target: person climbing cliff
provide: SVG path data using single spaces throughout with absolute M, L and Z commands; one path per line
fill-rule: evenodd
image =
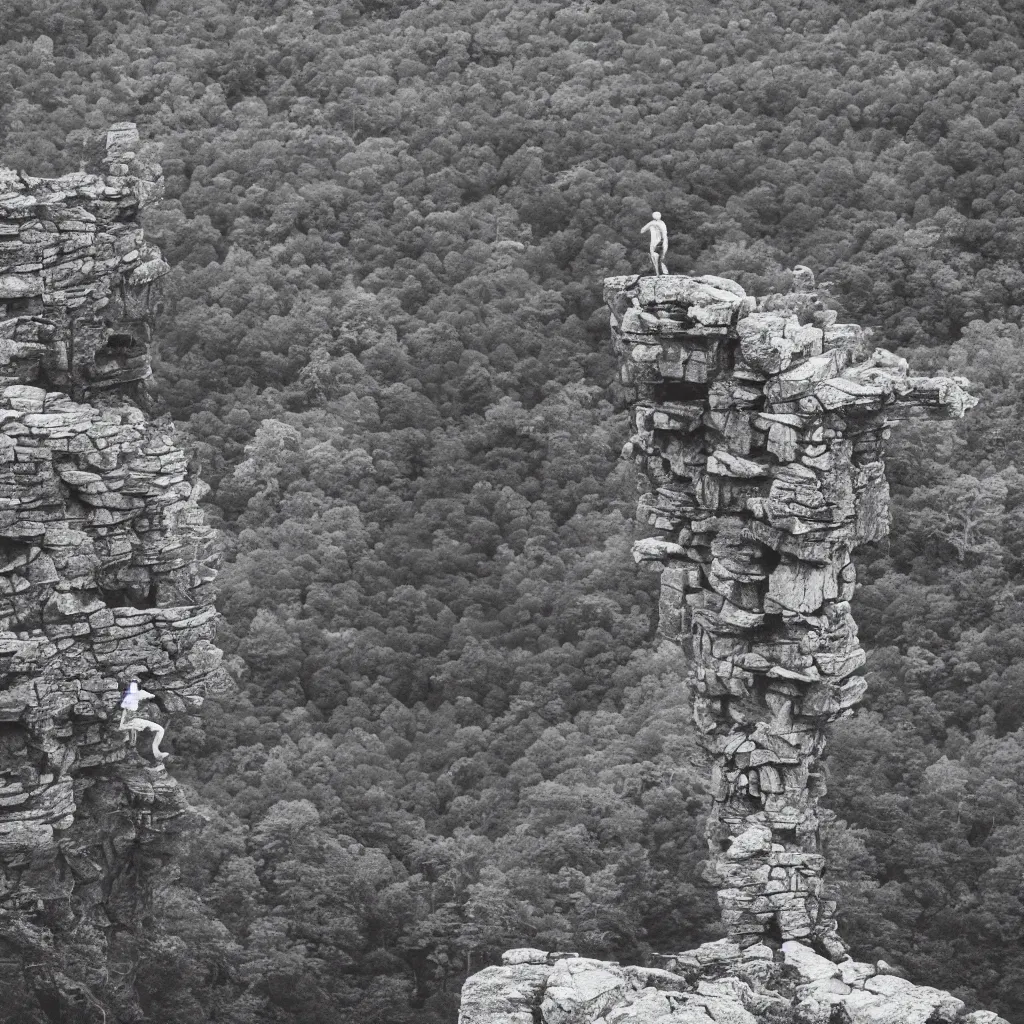
M 119 730 L 130 732 L 130 741 L 134 744 L 137 738 L 137 731 L 153 731 L 152 754 L 159 762 L 169 757 L 168 753 L 160 750 L 160 744 L 165 734 L 165 728 L 154 721 L 137 716 L 140 701 L 155 699 L 155 695 L 140 687 L 138 678 L 133 678 L 124 691 L 120 705 L 122 709 Z
M 654 211 L 651 219 L 641 230 L 641 234 L 650 232 L 650 244 L 649 253 L 656 275 L 668 275 L 669 271 L 664 261 L 668 246 L 668 238 L 667 229 L 661 218 L 660 212 Z M 660 255 L 658 251 L 659 245 L 661 250 Z

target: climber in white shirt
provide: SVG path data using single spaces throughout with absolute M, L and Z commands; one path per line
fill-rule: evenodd
M 158 748 L 165 734 L 164 727 L 151 720 L 135 716 L 138 710 L 140 701 L 155 699 L 155 695 L 139 687 L 139 679 L 133 677 L 124 693 L 120 705 L 122 709 L 119 730 L 130 732 L 130 739 L 133 744 L 136 740 L 138 731 L 153 731 L 155 735 L 152 744 L 152 755 L 160 762 L 170 755 Z

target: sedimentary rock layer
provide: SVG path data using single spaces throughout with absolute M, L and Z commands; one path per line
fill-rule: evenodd
M 523 948 L 466 980 L 459 1024 L 1007 1024 L 993 1012 L 967 1012 L 962 1001 L 938 989 L 914 985 L 886 966 L 849 959 L 837 934 L 834 905 L 824 898 L 816 803 L 824 791 L 820 767 L 827 723 L 850 713 L 865 689 L 857 671 L 864 659 L 849 606 L 856 578 L 850 553 L 858 543 L 879 539 L 888 531 L 888 495 L 882 459 L 890 426 L 904 415 L 959 417 L 975 403 L 961 378 L 912 378 L 904 361 L 868 344 L 868 332 L 843 324 L 816 299 L 809 272 L 799 267 L 800 291 L 754 300 L 732 281 L 711 277 L 624 277 L 605 280 L 615 345 L 635 431 L 623 454 L 636 460 L 644 479 L 637 517 L 655 532 L 634 546 L 634 556 L 661 573 L 660 633 L 692 648 L 694 718 L 712 762 L 714 806 L 707 831 L 727 939 L 657 959 L 655 967 L 630 966 Z
M 159 195 L 159 167 L 141 157 L 134 125 L 116 125 L 108 135 L 106 175 L 79 173 L 47 180 L 0 168 L 0 939 L 16 946 L 24 936 L 45 936 L 41 949 L 61 940 L 25 927 L 38 913 L 67 926 L 134 931 L 149 895 L 145 872 L 167 858 L 170 839 L 188 822 L 188 809 L 173 778 L 119 722 L 121 692 L 132 677 L 155 697 L 151 720 L 199 706 L 208 686 L 219 674 L 212 587 L 217 555 L 197 503 L 201 490 L 169 422 L 150 422 L 145 389 L 153 284 L 167 268 L 135 221 L 141 205 Z M 53 971 L 41 983 L 54 988 Z
M 30 383 L 86 400 L 105 391 L 138 402 L 143 393 L 137 384 L 151 374 L 148 352 L 152 284 L 168 270 L 157 249 L 146 241 L 135 218 L 141 206 L 161 195 L 159 168 L 136 154 L 139 139 L 134 125 L 115 125 L 108 134 L 107 176 L 75 173 L 55 179 L 41 179 L 0 167 L 0 383 Z
M 655 532 L 635 545 L 634 557 L 661 573 L 660 631 L 693 650 L 693 713 L 702 743 L 712 757 L 711 869 L 728 935 L 743 944 L 800 938 L 838 958 L 844 951 L 835 926 L 835 905 L 824 896 L 816 804 L 825 791 L 820 762 L 828 723 L 851 712 L 866 688 L 857 672 L 864 661 L 849 603 L 855 589 L 854 546 L 883 537 L 888 531 L 888 494 L 882 452 L 892 424 L 902 416 L 960 417 L 974 402 L 961 378 L 911 377 L 905 360 L 869 345 L 867 333 L 854 325 L 839 325 L 810 290 L 755 299 L 726 278 L 663 276 L 607 278 L 605 293 L 634 431 L 624 453 L 637 462 L 643 481 L 637 519 Z

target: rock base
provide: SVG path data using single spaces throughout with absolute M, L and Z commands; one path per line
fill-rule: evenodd
M 138 223 L 138 211 L 160 194 L 161 176 L 132 124 L 120 123 L 108 131 L 106 174 L 75 173 L 48 180 L 0 167 L 0 960 L 10 968 L 3 984 L 13 992 L 18 969 L 50 1020 L 142 1019 L 132 988 L 139 936 L 149 928 L 152 889 L 172 858 L 178 835 L 200 823 L 154 745 L 173 715 L 199 709 L 208 690 L 222 682 L 213 587 L 219 556 L 213 531 L 205 525 L 199 503 L 205 489 L 168 419 L 149 418 L 150 329 L 158 279 L 169 269 Z M 121 696 L 133 678 L 153 700 L 141 714 L 122 715 Z M 94 963 L 83 968 L 83 949 Z
M 489 967 L 468 979 L 463 988 L 459 1024 L 813 1024 L 1008 1024 L 1004 1019 L 988 1011 L 967 1012 L 964 1002 L 944 991 L 911 983 L 882 961 L 872 964 L 849 960 L 835 964 L 797 941 L 784 942 L 780 951 L 761 944 L 742 948 L 725 938 L 683 953 L 657 957 L 658 967 L 625 966 L 564 953 L 549 953 L 534 949 L 515 949 L 504 954 L 502 966 Z

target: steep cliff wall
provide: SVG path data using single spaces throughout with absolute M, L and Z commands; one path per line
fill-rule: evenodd
M 836 905 L 825 896 L 817 806 L 825 788 L 821 765 L 828 723 L 850 714 L 867 687 L 856 671 L 865 663 L 850 605 L 856 583 L 852 549 L 888 534 L 889 496 L 882 457 L 890 428 L 905 416 L 960 417 L 975 404 L 962 378 L 911 377 L 906 361 L 869 344 L 864 330 L 842 323 L 816 299 L 809 271 L 801 267 L 799 291 L 754 300 L 728 279 L 667 276 L 607 279 L 604 292 L 612 313 L 612 333 L 635 431 L 626 449 L 642 474 L 638 519 L 656 532 L 635 546 L 635 557 L 661 573 L 660 631 L 682 647 L 680 667 L 693 666 L 690 682 L 696 732 L 711 760 L 710 868 L 728 935 L 745 945 L 764 940 L 805 940 L 837 960 L 845 952 L 836 927 Z
M 19 955 L 42 1007 L 53 1020 L 95 1019 L 89 987 L 62 970 L 62 944 L 68 935 L 90 935 L 98 952 L 135 935 L 145 914 L 151 872 L 167 861 L 176 834 L 189 823 L 190 814 L 174 780 L 152 750 L 152 732 L 121 728 L 120 694 L 133 677 L 155 698 L 138 714 L 163 725 L 170 714 L 197 707 L 219 668 L 212 586 L 217 556 L 197 503 L 200 492 L 170 424 L 150 421 L 145 387 L 153 284 L 167 269 L 136 223 L 139 208 L 160 194 L 159 167 L 140 156 L 135 125 L 121 124 L 109 132 L 106 175 L 79 173 L 47 180 L 0 168 L 0 954 Z M 130 983 L 121 995 L 130 1004 Z

